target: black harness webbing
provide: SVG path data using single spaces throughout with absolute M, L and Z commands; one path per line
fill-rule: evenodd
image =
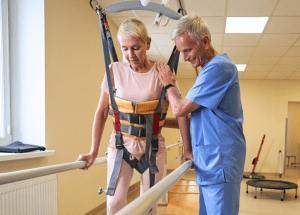
M 119 119 L 127 121 L 132 124 L 145 124 L 146 122 L 146 120 L 145 115 L 134 114 L 130 114 L 119 112 Z M 165 120 L 167 113 L 162 113 L 161 118 L 160 116 L 160 121 L 161 121 Z M 109 114 L 113 116 L 114 117 L 113 109 L 111 107 Z M 145 137 L 145 135 L 143 136 L 134 135 L 140 137 Z M 127 133 L 126 131 L 123 132 Z
M 114 125 L 116 132 L 115 138 L 116 140 L 115 145 L 117 149 L 117 153 L 112 173 L 107 190 L 106 195 L 114 195 L 123 159 L 133 168 L 135 168 L 138 172 L 142 174 L 150 167 L 150 188 L 155 184 L 155 173 L 158 173 L 159 171 L 156 165 L 156 154 L 158 150 L 158 135 L 161 129 L 159 126 L 159 121 L 164 120 L 167 114 L 162 114 L 162 109 L 166 91 L 164 87 L 163 89 L 159 101 L 154 114 L 140 116 L 136 115 L 130 119 L 136 120 L 140 121 L 146 119 L 146 135 L 146 144 L 145 153 L 140 160 L 133 158 L 129 151 L 123 146 L 122 135 L 121 130 L 126 130 L 125 126 L 120 124 L 120 120 L 123 118 L 129 118 L 125 114 L 118 111 L 118 107 L 115 100 L 113 86 L 112 84 L 109 66 L 111 62 L 110 57 L 110 53 L 114 62 L 117 62 L 118 60 L 109 28 L 106 18 L 106 14 L 102 10 L 99 4 L 95 10 L 91 3 L 92 0 L 90 2 L 92 8 L 99 17 L 100 26 L 102 42 L 106 73 L 112 110 L 115 121 Z M 176 75 L 179 58 L 179 52 L 175 46 L 168 62 L 168 64 L 172 70 L 174 70 Z M 139 130 L 135 131 L 133 135 L 138 136 L 136 133 L 140 135 L 145 131 Z M 133 130 L 132 127 L 127 130 Z
M 148 134 L 152 134 L 152 137 L 148 136 L 146 136 L 146 147 L 145 151 L 146 157 L 147 160 L 147 155 L 149 155 L 148 160 L 150 156 L 150 168 L 149 172 L 150 178 L 150 187 L 152 187 L 155 183 L 155 173 L 158 173 L 159 171 L 156 165 L 156 154 L 158 150 L 158 132 L 154 133 L 153 131 L 145 132 Z M 169 59 L 168 64 L 172 72 L 174 70 L 176 75 L 178 66 L 180 52 L 177 49 L 175 45 L 172 52 L 172 53 Z M 156 117 L 159 118 L 162 111 L 163 102 L 165 97 L 166 91 L 163 87 L 160 99 L 154 114 L 154 121 Z M 150 122 L 148 125 L 148 121 L 153 121 L 149 115 L 149 119 L 147 121 L 146 128 L 153 127 L 154 126 L 150 126 Z M 151 145 L 150 143 L 151 140 Z

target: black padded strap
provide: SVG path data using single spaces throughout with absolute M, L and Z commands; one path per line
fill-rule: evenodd
M 159 171 L 156 164 L 156 153 L 158 150 L 158 138 L 156 134 L 151 137 L 151 147 L 147 146 L 150 142 L 146 140 L 146 152 L 149 153 L 149 157 L 150 167 L 149 171 L 150 183 L 150 187 L 152 187 L 155 183 L 155 173 L 158 173 Z M 172 53 L 168 62 L 169 67 L 170 65 L 170 70 L 173 71 L 173 69 L 176 75 L 178 66 L 180 52 L 177 49 L 175 45 L 172 52 Z M 161 114 L 166 91 L 163 87 L 160 99 L 155 111 L 155 114 Z
M 119 120 L 124 120 L 130 122 L 128 123 L 141 124 L 146 124 L 146 120 L 144 115 L 132 114 L 128 114 L 120 112 L 119 113 Z M 160 118 L 160 122 L 161 121 L 165 120 L 167 113 L 163 113 Z M 113 110 L 111 109 L 110 108 L 109 114 L 113 116 L 114 116 Z
M 139 160 L 136 158 L 131 159 L 131 154 L 125 147 L 124 149 L 124 153 L 123 158 L 131 167 L 136 169 L 140 174 L 143 174 L 149 167 L 149 162 L 147 162 L 145 158 L 145 154 L 142 156 L 140 160 Z
M 145 115 L 146 121 L 146 139 L 145 152 L 146 160 L 150 161 L 150 156 L 151 142 L 152 138 L 153 122 L 153 114 L 151 115 Z
M 178 51 L 176 46 L 174 46 L 174 47 L 168 62 L 167 64 L 169 65 L 171 71 L 174 71 L 176 75 L 177 74 L 178 64 L 179 60 L 180 52 Z M 163 88 L 159 102 L 155 111 L 155 113 L 161 113 L 166 92 L 165 88 Z
M 142 127 L 137 127 L 125 125 L 121 124 L 120 126 L 120 130 L 124 133 L 126 133 L 133 136 L 140 137 L 147 137 L 147 132 L 146 128 Z M 159 132 L 161 132 L 162 128 L 162 126 L 159 127 Z M 150 140 L 151 142 L 151 139 Z
M 178 50 L 176 46 L 174 46 L 172 53 L 167 64 L 170 66 L 171 71 L 175 70 L 173 71 L 175 71 L 175 76 L 177 73 L 178 65 L 180 53 Z
M 105 25 L 106 29 L 106 34 L 108 41 L 107 40 L 108 44 L 108 45 L 111 56 L 113 60 L 113 62 L 117 62 L 119 61 L 117 55 L 114 45 L 111 34 L 109 27 L 107 22 L 106 15 L 104 12 L 102 15 L 102 19 Z
M 107 36 L 106 32 L 107 32 L 104 22 L 103 14 L 102 12 L 100 17 L 99 15 L 99 20 L 100 24 L 101 34 L 103 50 L 105 64 L 105 68 L 106 72 L 108 86 L 111 103 L 111 105 L 114 110 L 118 110 L 118 108 L 114 98 L 114 93 L 113 86 L 111 80 L 110 71 L 109 66 L 111 62 L 110 59 L 108 44 Z

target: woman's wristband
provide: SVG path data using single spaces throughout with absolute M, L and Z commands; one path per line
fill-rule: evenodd
M 176 87 L 172 84 L 168 84 L 170 85 L 165 86 L 165 90 L 167 91 L 167 89 L 171 87 Z

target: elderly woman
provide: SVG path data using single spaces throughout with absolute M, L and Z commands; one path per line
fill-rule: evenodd
M 154 64 L 147 59 L 146 51 L 150 49 L 151 39 L 144 24 L 137 19 L 133 18 L 124 21 L 120 26 L 117 37 L 121 47 L 123 55 L 127 62 L 122 62 L 112 63 L 110 67 L 110 71 L 112 82 L 116 97 L 124 99 L 131 102 L 133 105 L 146 101 L 159 100 L 163 86 L 159 80 L 154 70 Z M 106 75 L 101 85 L 102 89 L 100 99 L 95 115 L 93 129 L 91 150 L 89 154 L 80 155 L 78 160 L 86 160 L 88 165 L 83 169 L 88 169 L 97 157 L 105 124 L 109 111 L 109 93 Z M 133 168 L 123 159 L 122 164 L 114 195 L 107 198 L 108 214 L 114 214 L 127 205 L 127 193 L 133 174 Z M 140 159 L 145 152 L 146 140 L 128 135 L 123 135 L 123 144 L 133 157 Z M 155 176 L 155 183 L 161 180 L 163 176 L 164 163 L 165 157 L 165 140 L 163 136 L 159 135 L 158 142 L 159 148 L 156 154 L 156 164 L 159 171 Z M 181 130 L 185 150 L 184 161 L 192 159 L 192 155 L 189 140 L 187 121 L 187 117 L 178 117 L 178 124 Z M 118 148 L 115 147 L 115 131 L 113 131 L 108 145 L 107 176 L 108 181 L 110 180 Z M 141 176 L 141 194 L 149 189 L 149 168 Z M 166 118 L 164 127 L 174 127 L 174 120 Z M 155 205 L 149 214 L 156 214 L 157 209 Z M 178 90 L 177 86 L 174 87 Z

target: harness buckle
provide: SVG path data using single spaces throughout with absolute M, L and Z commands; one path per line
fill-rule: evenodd
M 159 147 L 158 146 L 158 139 L 152 139 L 151 142 L 151 150 L 157 152 Z
M 139 132 L 138 133 L 139 137 L 145 137 L 146 136 L 146 132 L 144 128 L 139 128 Z
M 118 131 L 116 131 L 115 139 L 116 141 L 115 140 L 115 145 L 117 149 L 123 149 L 124 147 L 122 143 L 122 133 Z
M 114 109 L 113 111 L 113 108 L 109 108 L 109 115 L 114 116 L 113 113 Z
M 138 124 L 145 124 L 146 122 L 146 120 L 144 116 L 142 115 L 138 115 Z

